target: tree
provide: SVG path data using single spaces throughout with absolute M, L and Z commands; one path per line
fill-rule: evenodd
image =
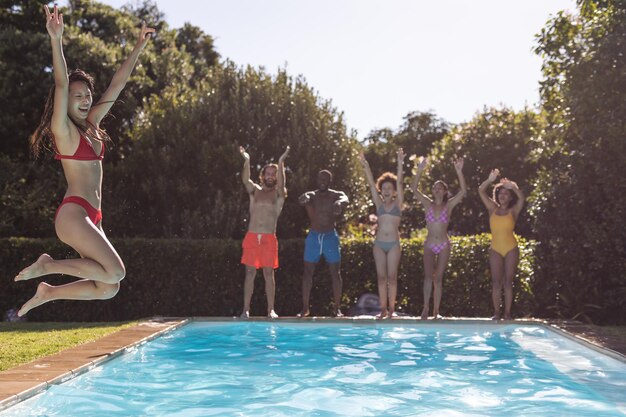
M 489 227 L 488 214 L 477 195 L 477 186 L 486 179 L 493 168 L 498 168 L 503 176 L 517 182 L 527 196 L 532 189 L 532 183 L 537 173 L 534 150 L 542 128 L 541 118 L 531 110 L 516 112 L 507 108 L 485 108 L 481 113 L 477 113 L 471 121 L 457 126 L 439 142 L 434 146 L 430 156 L 430 174 L 419 185 L 428 195 L 430 188 L 436 179 L 444 179 L 453 194 L 458 188 L 457 177 L 451 161 L 455 157 L 465 158 L 464 173 L 468 188 L 468 193 L 464 201 L 456 207 L 450 227 L 451 232 L 461 234 L 477 234 L 485 232 Z M 526 209 L 517 221 L 516 232 L 527 237 L 531 234 L 530 218 Z
M 252 68 L 238 68 L 231 61 L 212 69 L 206 79 L 201 81 L 196 89 L 189 89 L 182 94 L 175 88 L 169 88 L 151 98 L 139 123 L 132 132 L 131 139 L 136 141 L 133 152 L 120 168 L 119 176 L 133 179 L 131 187 L 110 176 L 111 184 L 104 188 L 112 190 L 110 211 L 116 234 L 194 238 L 217 237 L 241 237 L 245 231 L 248 212 L 248 198 L 241 183 L 240 174 L 243 162 L 238 150 L 240 145 L 249 150 L 252 162 L 252 176 L 256 179 L 263 164 L 276 160 L 288 145 L 292 149 L 286 162 L 288 197 L 278 224 L 278 234 L 282 237 L 302 236 L 308 221 L 297 201 L 298 194 L 314 186 L 318 170 L 326 168 L 334 173 L 333 185 L 353 195 L 360 182 L 356 175 L 355 138 L 347 135 L 342 116 L 328 102 L 318 98 L 302 78 L 292 78 L 282 69 L 275 76 Z
M 539 292 L 548 308 L 540 313 L 593 321 L 623 323 L 626 316 L 626 234 L 626 181 L 623 174 L 626 168 L 626 48 L 626 2 L 622 0 L 578 1 L 580 13 L 576 15 L 561 13 L 551 20 L 538 36 L 536 52 L 543 57 L 542 105 L 548 120 L 541 162 L 543 166 L 532 199 L 532 213 L 536 219 L 534 226 L 540 243 L 538 257 L 540 266 L 538 283 L 544 283 Z

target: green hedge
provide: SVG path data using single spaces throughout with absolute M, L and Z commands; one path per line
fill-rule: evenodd
M 28 319 L 35 321 L 118 321 L 154 316 L 233 316 L 241 314 L 244 270 L 239 262 L 241 254 L 240 241 L 229 240 L 113 239 L 113 243 L 126 264 L 127 274 L 119 294 L 111 300 L 87 302 L 73 301 L 56 301 L 29 312 Z M 445 276 L 441 313 L 446 316 L 489 317 L 492 313 L 488 257 L 489 235 L 452 237 L 452 254 L 449 267 Z M 40 279 L 16 283 L 11 280 L 19 270 L 33 262 L 44 251 L 56 258 L 77 256 L 71 249 L 54 239 L 0 238 L 0 272 L 7 282 L 0 294 L 0 313 L 18 307 L 33 294 Z M 363 239 L 344 239 L 342 245 L 343 311 L 348 311 L 362 293 L 377 293 L 375 270 L 370 241 Z M 276 309 L 279 315 L 294 315 L 301 310 L 301 284 L 303 239 L 290 239 L 279 242 L 280 267 L 276 273 Z M 423 241 L 420 237 L 402 241 L 403 252 L 399 275 L 398 312 L 416 316 L 421 311 L 422 301 L 423 266 L 422 259 Z M 515 285 L 514 316 L 530 316 L 536 308 L 533 295 L 533 242 L 519 238 L 522 257 Z M 323 261 L 316 271 L 311 298 L 312 314 L 329 316 L 331 309 L 331 281 Z M 266 307 L 263 278 L 260 270 L 256 279 L 251 314 L 264 316 Z M 47 282 L 56 285 L 72 281 L 73 277 L 52 275 L 45 278 Z

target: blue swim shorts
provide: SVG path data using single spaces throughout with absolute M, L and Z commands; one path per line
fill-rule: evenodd
M 339 236 L 335 230 L 323 233 L 310 231 L 305 240 L 304 261 L 306 262 L 315 263 L 319 262 L 321 256 L 323 255 L 327 263 L 337 263 L 341 261 Z

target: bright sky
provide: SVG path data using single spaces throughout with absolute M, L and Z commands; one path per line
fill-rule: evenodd
M 575 0 L 252 0 L 156 0 L 170 27 L 178 28 L 188 21 L 215 38 L 216 49 L 223 59 L 228 58 L 240 65 L 262 66 L 271 73 L 284 66 L 292 76 L 302 74 L 321 97 L 332 100 L 334 106 L 343 111 L 348 128 L 357 130 L 362 140 L 372 129 L 386 127 L 397 129 L 402 123 L 402 117 L 411 111 L 432 111 L 447 121 L 455 123 L 466 121 L 485 106 L 507 105 L 517 110 L 538 103 L 541 60 L 532 51 L 535 45 L 534 35 L 538 33 L 549 18 L 561 10 L 575 11 Z M 103 0 L 116 8 L 126 4 L 128 0 Z

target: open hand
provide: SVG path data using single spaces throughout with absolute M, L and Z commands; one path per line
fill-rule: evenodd
M 488 179 L 490 182 L 494 182 L 500 174 L 500 171 L 496 168 L 494 169 L 493 169 L 489 175 Z
M 239 149 L 240 153 L 243 157 L 245 160 L 249 161 L 250 159 L 250 158 L 249 154 L 248 154 L 243 146 L 240 146 Z

